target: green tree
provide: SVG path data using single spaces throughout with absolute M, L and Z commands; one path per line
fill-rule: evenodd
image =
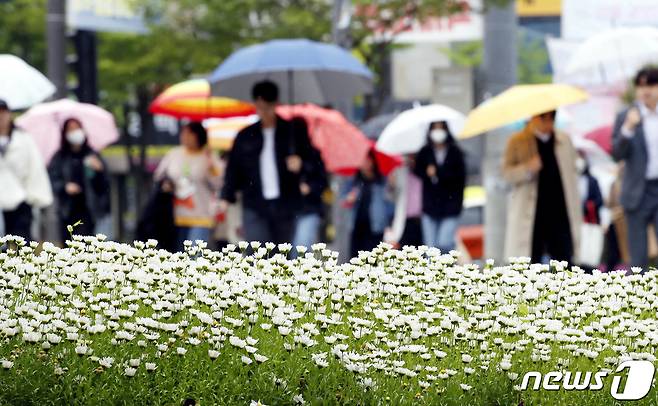
M 23 59 L 41 71 L 45 71 L 46 55 L 45 32 L 46 10 L 46 0 L 13 0 L 6 2 L 0 2 L 0 53 L 8 53 L 13 54 Z

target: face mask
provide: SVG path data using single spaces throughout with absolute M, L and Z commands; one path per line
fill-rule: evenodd
M 447 138 L 448 135 L 446 130 L 442 129 L 435 129 L 430 132 L 430 136 L 431 140 L 435 143 L 439 143 L 440 144 L 445 142 Z
M 582 174 L 585 172 L 586 168 L 586 161 L 582 158 L 577 158 L 576 162 L 575 162 L 578 173 Z
M 67 133 L 66 136 L 67 141 L 73 145 L 77 145 L 78 146 L 83 144 L 86 138 L 84 131 L 80 129 L 76 129 L 78 130 L 74 130 Z
M 0 147 L 6 147 L 8 144 L 10 140 L 10 137 L 7 135 L 0 135 Z

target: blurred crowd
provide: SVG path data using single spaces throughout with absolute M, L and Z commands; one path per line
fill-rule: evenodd
M 239 132 L 230 151 L 219 158 L 208 146 L 208 132 L 200 122 L 185 123 L 180 133 L 180 145 L 167 152 L 154 173 L 155 187 L 138 223 L 137 238 L 157 238 L 163 248 L 182 250 L 185 240 L 203 240 L 219 246 L 238 239 L 309 246 L 326 238 L 323 231 L 330 220 L 325 197 L 331 182 L 321 155 L 310 140 L 307 123 L 301 118 L 286 120 L 275 113 L 280 91 L 274 82 L 262 81 L 253 86 L 252 98 L 260 120 Z M 509 139 L 502 164 L 502 174 L 510 186 L 505 244 L 507 257 L 529 257 L 534 263 L 554 259 L 596 267 L 602 262 L 613 268 L 623 263 L 639 267 L 648 266 L 648 229 L 658 234 L 658 69 L 645 67 L 635 77 L 635 99 L 627 109 L 619 113 L 613 131 L 613 159 L 622 162 L 620 179 L 606 203 L 595 177 L 591 176 L 586 153 L 575 148 L 569 136 L 555 129 L 555 110 L 532 116 L 523 129 Z M 351 256 L 375 247 L 383 240 L 397 246 L 424 244 L 447 252 L 457 247 L 456 234 L 463 207 L 466 176 L 465 156 L 446 122 L 438 121 L 428 125 L 425 145 L 418 153 L 402 156 L 402 164 L 386 175 L 380 167 L 374 149 L 369 152 L 355 175 L 341 181 L 336 201 L 347 214 Z M 47 167 L 30 137 L 13 123 L 8 104 L 0 100 L 0 201 L 6 233 L 31 239 L 33 209 L 44 208 L 55 202 L 62 242 L 74 234 L 91 235 L 98 220 L 111 211 L 107 166 L 102 157 L 88 145 L 88 130 L 76 118 L 67 119 L 61 127 L 61 146 Z M 613 208 L 613 223 L 600 235 L 605 255 L 597 260 L 586 259 L 597 248 L 593 242 L 595 226 L 601 223 L 601 209 L 607 205 Z M 240 223 L 240 235 L 232 235 L 225 224 Z

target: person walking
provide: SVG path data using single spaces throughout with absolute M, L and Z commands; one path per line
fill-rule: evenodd
M 78 235 L 94 235 L 96 221 L 110 211 L 109 183 L 106 172 L 106 166 L 98 153 L 88 145 L 86 133 L 78 119 L 70 118 L 63 123 L 61 131 L 61 147 L 52 159 L 48 169 L 53 190 L 56 198 L 60 227 L 60 236 L 62 243 L 71 237 L 66 227 L 78 224 L 73 232 Z
M 415 246 L 419 246 L 423 244 L 422 224 L 423 207 L 422 203 L 423 193 L 423 185 L 421 179 L 414 174 L 415 160 L 415 155 L 411 154 L 405 156 L 403 164 L 399 167 L 390 175 L 390 182 L 394 191 L 395 201 L 395 211 L 391 226 L 387 228 L 384 237 L 385 241 L 392 244 L 397 247 L 402 247 L 406 245 Z
M 422 225 L 423 241 L 425 245 L 438 248 L 443 252 L 448 252 L 456 247 L 455 236 L 463 204 L 463 198 L 466 179 L 466 170 L 464 156 L 451 133 L 446 122 L 435 122 L 430 125 L 426 145 L 418 152 L 414 172 L 422 181 Z
M 579 242 L 582 219 L 582 209 L 578 185 L 578 174 L 576 168 L 577 153 L 567 135 L 556 131 L 554 127 L 556 112 L 552 111 L 532 117 L 524 129 L 511 137 L 506 146 L 502 171 L 504 177 L 512 186 L 509 198 L 505 245 L 506 257 L 530 257 L 534 263 L 542 262 L 544 255 L 548 254 L 552 259 L 577 263 L 576 252 Z
M 296 117 L 291 120 L 296 135 L 300 140 L 306 150 L 307 159 L 303 163 L 304 170 L 300 182 L 300 191 L 302 198 L 302 205 L 299 213 L 296 219 L 295 230 L 293 241 L 293 246 L 301 246 L 310 247 L 314 244 L 320 241 L 320 230 L 322 223 L 324 212 L 323 194 L 328 186 L 328 179 L 326 170 L 319 151 L 313 146 L 309 137 L 307 123 L 302 117 Z
M 658 68 L 650 67 L 639 71 L 634 79 L 635 91 L 635 100 L 631 107 L 620 113 L 617 117 L 613 129 L 613 156 L 615 160 L 624 162 L 624 171 L 621 186 L 620 202 L 623 208 L 629 232 L 627 236 L 631 265 L 646 268 L 648 264 L 647 243 L 647 226 L 652 223 L 658 238 Z
M 30 135 L 25 133 L 14 125 L 9 106 L 4 100 L 0 100 L 0 185 L 2 189 L 0 196 L 0 209 L 3 215 L 5 233 L 22 237 L 28 240 L 32 239 L 31 227 L 33 218 L 32 208 L 43 208 L 53 203 L 53 194 L 46 167 L 34 141 Z
M 200 122 L 192 122 L 182 127 L 180 135 L 180 146 L 174 148 L 167 153 L 160 163 L 155 172 L 154 177 L 156 181 L 160 182 L 165 192 L 169 191 L 174 193 L 174 223 L 177 228 L 177 235 L 178 239 L 177 248 L 181 251 L 185 240 L 200 240 L 210 242 L 211 230 L 214 226 L 216 206 L 217 201 L 216 196 L 219 190 L 220 174 L 220 165 L 218 160 L 207 145 L 207 132 Z
M 239 132 L 230 151 L 221 196 L 220 209 L 226 211 L 229 204 L 237 202 L 237 193 L 242 192 L 243 220 L 244 239 L 251 241 L 282 243 L 291 242 L 295 229 L 295 218 L 301 207 L 300 183 L 302 178 L 303 162 L 303 150 L 290 122 L 279 117 L 275 111 L 279 95 L 279 88 L 272 81 L 262 81 L 253 86 L 252 95 L 260 120 Z
M 581 227 L 582 234 L 588 236 L 587 240 L 581 239 L 579 254 L 582 268 L 591 273 L 592 269 L 601 265 L 602 261 L 602 255 L 605 242 L 605 231 L 601 225 L 601 218 L 600 211 L 604 205 L 604 201 L 598 181 L 590 172 L 589 165 L 585 153 L 578 150 L 578 156 L 576 160 L 576 169 L 579 175 L 578 182 L 579 193 L 582 207 L 583 224 Z
M 351 238 L 351 256 L 356 257 L 359 251 L 368 251 L 374 249 L 383 239 L 385 229 L 389 225 L 393 212 L 392 202 L 389 200 L 386 180 L 378 168 L 374 151 L 371 150 L 355 176 L 345 182 L 341 195 L 342 206 L 349 210 L 348 221 Z
M 601 191 L 598 181 L 590 172 L 589 165 L 584 153 L 579 152 L 576 161 L 576 169 L 579 176 L 578 182 L 580 199 L 582 204 L 582 211 L 585 222 L 592 224 L 601 224 L 600 211 L 604 205 L 603 197 Z

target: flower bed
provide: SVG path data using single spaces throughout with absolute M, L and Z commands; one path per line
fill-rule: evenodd
M 253 246 L 254 255 L 246 255 L 247 243 L 212 252 L 199 245 L 189 245 L 186 253 L 172 254 L 155 248 L 155 241 L 127 245 L 106 241 L 101 237 L 77 237 L 64 250 L 45 243 L 40 251 L 16 238 L 19 248 L 0 254 L 0 402 L 4 404 L 181 404 L 188 398 L 204 404 L 332 404 L 564 404 L 613 404 L 608 380 L 604 390 L 546 391 L 521 390 L 522 379 L 528 371 L 613 371 L 620 361 L 633 358 L 654 361 L 658 339 L 656 271 L 630 276 L 617 273 L 588 275 L 579 269 L 563 270 L 564 264 L 532 265 L 522 259 L 507 267 L 456 265 L 457 252 L 442 256 L 437 250 L 427 248 L 394 250 L 385 245 L 339 266 L 336 253 L 319 244 L 296 259 L 287 259 L 290 246 Z M 658 400 L 655 387 L 642 402 L 654 405 Z

